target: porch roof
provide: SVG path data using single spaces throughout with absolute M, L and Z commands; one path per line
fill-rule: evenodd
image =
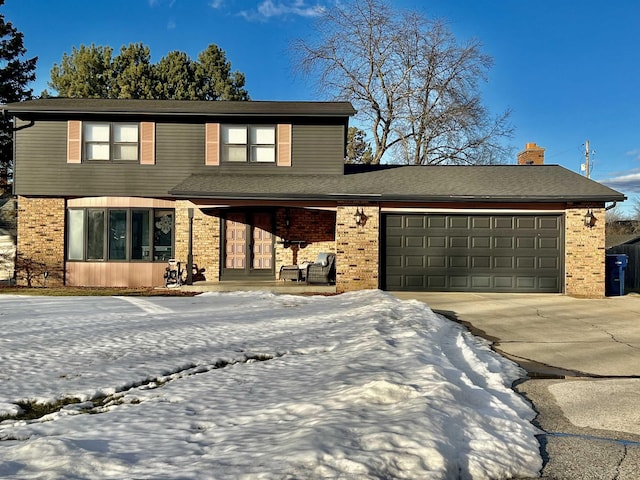
M 368 171 L 364 169 L 346 170 L 344 175 L 308 175 L 284 173 L 280 174 L 200 174 L 192 175 L 169 191 L 172 196 L 183 198 L 210 198 L 234 200 L 327 200 L 453 202 L 548 202 L 589 201 L 598 202 L 623 201 L 626 197 L 619 192 L 557 165 L 493 165 L 489 166 L 385 166 Z

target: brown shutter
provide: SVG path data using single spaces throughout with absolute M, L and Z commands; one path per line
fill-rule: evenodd
M 291 143 L 292 129 L 292 124 L 279 124 L 277 127 L 277 166 L 287 167 L 291 167 L 292 163 Z
M 206 123 L 205 128 L 205 165 L 216 166 L 220 164 L 219 143 L 220 123 Z
M 81 142 L 82 121 L 69 121 L 68 123 L 67 152 L 67 163 L 81 163 L 82 157 L 81 152 L 82 140 Z
M 155 165 L 155 122 L 140 122 L 140 164 L 145 165 Z

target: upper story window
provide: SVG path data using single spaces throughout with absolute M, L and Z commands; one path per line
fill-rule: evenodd
M 276 125 L 221 125 L 221 137 L 222 141 L 221 150 L 222 160 L 226 162 L 243 162 L 272 163 L 276 162 Z
M 137 162 L 139 158 L 139 127 L 137 123 L 96 122 L 84 122 L 83 127 L 83 144 L 84 159 L 88 161 L 132 161 Z

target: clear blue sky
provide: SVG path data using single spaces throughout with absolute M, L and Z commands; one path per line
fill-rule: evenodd
M 512 143 L 518 152 L 530 141 L 546 148 L 546 163 L 559 164 L 578 173 L 584 160 L 585 141 L 590 140 L 593 179 L 612 186 L 631 198 L 624 205 L 626 211 L 640 194 L 640 4 L 638 0 L 615 0 L 607 2 L 592 0 L 393 0 L 400 7 L 420 10 L 428 15 L 445 19 L 459 41 L 478 38 L 495 63 L 483 88 L 485 103 L 495 114 L 512 109 L 512 122 L 516 129 Z M 255 100 L 323 100 L 304 79 L 294 78 L 287 49 L 291 39 L 307 36 L 318 9 L 336 0 L 6 0 L 0 11 L 23 33 L 28 55 L 39 57 L 34 93 L 38 94 L 46 87 L 52 65 L 60 61 L 63 54 L 82 44 L 109 45 L 117 51 L 123 45 L 139 42 L 149 45 L 154 63 L 171 50 L 184 51 L 193 58 L 213 42 L 224 50 L 234 69 L 245 73 L 250 97 Z

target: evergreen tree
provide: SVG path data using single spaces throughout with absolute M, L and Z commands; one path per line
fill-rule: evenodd
M 6 22 L 3 14 L 0 13 L 0 103 L 6 103 L 26 100 L 32 98 L 32 90 L 26 86 L 35 79 L 35 73 L 37 58 L 25 59 L 26 49 L 23 43 L 23 34 L 14 27 L 11 22 Z M 2 117 L 0 121 L 0 191 L 5 190 L 12 179 L 13 137 L 13 124 L 9 119 Z M 4 0 L 0 0 L 0 7 L 4 6 Z
M 171 51 L 156 64 L 151 63 L 149 47 L 139 43 L 122 47 L 118 55 L 112 58 L 112 48 L 107 46 L 81 46 L 73 49 L 71 54 L 64 54 L 61 63 L 53 66 L 49 84 L 60 96 L 78 98 L 125 98 L 148 99 L 205 100 L 249 100 L 249 95 L 244 88 L 245 80 L 244 74 L 231 71 L 231 64 L 226 58 L 224 51 L 212 44 L 199 54 L 197 61 L 193 61 L 185 52 Z

